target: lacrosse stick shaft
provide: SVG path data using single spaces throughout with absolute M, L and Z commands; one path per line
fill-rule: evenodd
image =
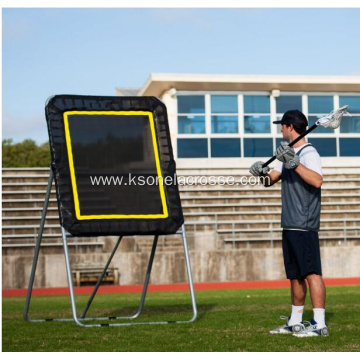
M 308 134 L 316 128 L 317 128 L 318 125 L 316 123 L 312 126 L 302 134 L 291 142 L 289 144 L 290 148 L 291 147 L 294 145 Z M 262 165 L 263 168 L 267 166 L 276 159 L 276 157 L 275 155 L 272 157 L 266 162 Z

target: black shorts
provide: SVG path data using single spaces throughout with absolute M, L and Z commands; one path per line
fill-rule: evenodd
M 283 234 L 282 241 L 284 262 L 287 279 L 303 279 L 308 275 L 312 273 L 322 275 L 321 267 L 320 250 L 318 232 L 313 231 L 283 230 Z

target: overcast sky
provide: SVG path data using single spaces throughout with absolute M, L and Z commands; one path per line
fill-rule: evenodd
M 2 10 L 3 65 L 2 70 L 3 89 L 2 108 L 2 138 L 12 138 L 16 143 L 30 137 L 40 144 L 48 140 L 44 111 L 45 99 L 56 94 L 115 95 L 115 87 L 141 87 L 152 73 L 249 74 L 316 75 L 360 75 L 360 9 L 263 9 L 123 9 L 35 9 L 7 8 Z

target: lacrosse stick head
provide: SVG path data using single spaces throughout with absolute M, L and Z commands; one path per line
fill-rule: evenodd
M 316 121 L 316 125 L 325 126 L 323 127 L 331 128 L 335 129 L 339 127 L 341 122 L 342 118 L 345 114 L 350 116 L 350 114 L 346 111 L 348 107 L 348 105 L 346 105 L 338 109 L 336 109 L 332 111 L 327 115 L 321 118 Z

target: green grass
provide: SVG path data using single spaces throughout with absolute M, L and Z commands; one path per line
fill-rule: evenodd
M 269 335 L 268 330 L 283 323 L 279 316 L 289 314 L 289 289 L 253 290 L 198 291 L 196 295 L 199 314 L 197 321 L 189 324 L 143 325 L 119 327 L 85 328 L 77 326 L 74 322 L 49 322 L 35 323 L 25 322 L 22 317 L 24 298 L 3 298 L 2 341 L 2 350 L 7 352 L 22 351 L 153 351 L 161 352 L 166 351 L 289 351 L 360 351 L 360 303 L 360 287 L 349 286 L 345 287 L 327 287 L 327 310 L 326 317 L 330 333 L 329 337 L 301 339 L 285 335 Z M 141 321 L 189 319 L 191 315 L 191 305 L 188 293 L 171 292 L 173 293 L 148 293 Z M 130 315 L 136 311 L 140 294 L 97 295 L 89 312 L 88 316 L 99 316 Z M 70 317 L 70 304 L 68 296 L 39 296 L 32 298 L 30 316 L 34 318 L 39 317 Z M 304 320 L 310 320 L 312 313 L 309 299 L 305 308 Z M 82 309 L 87 300 L 87 296 L 77 296 L 78 309 Z

